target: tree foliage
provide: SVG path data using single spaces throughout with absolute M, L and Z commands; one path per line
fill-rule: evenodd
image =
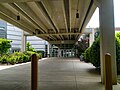
M 84 51 L 86 52 L 82 54 L 83 56 L 84 61 L 86 62 L 90 62 L 90 53 L 89 55 L 90 51 L 90 48 L 88 48 Z
M 90 53 L 89 51 L 90 56 L 90 60 L 92 64 L 96 67 L 99 67 L 100 65 L 100 38 L 98 37 L 93 43 L 91 47 L 90 48 Z
M 76 47 L 78 51 L 78 56 L 80 56 L 88 47 L 88 41 L 86 39 L 82 39 L 78 42 L 78 46 L 77 44 Z M 86 34 L 86 36 L 87 36 L 87 35 Z
M 0 38 L 0 55 L 2 55 L 8 53 L 9 50 L 11 46 L 11 42 L 13 41 L 9 40 Z
M 27 42 L 26 49 L 27 51 L 31 51 L 36 52 L 36 50 L 31 46 L 30 42 Z
M 87 58 L 89 55 L 89 60 L 94 66 L 98 68 L 99 66 L 100 68 L 100 38 L 98 37 L 93 43 L 91 47 L 89 47 L 89 51 L 87 48 L 84 53 L 86 56 L 87 54 Z M 117 33 L 115 37 L 116 49 L 116 60 L 117 68 L 117 72 L 120 73 L 120 33 Z M 86 62 L 87 59 L 88 62 L 88 58 L 86 59 L 85 55 L 84 57 L 83 57 Z

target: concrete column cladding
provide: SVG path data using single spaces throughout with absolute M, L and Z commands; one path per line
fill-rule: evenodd
M 115 37 L 114 22 L 114 11 L 113 0 L 100 0 L 100 7 L 99 5 L 100 12 L 99 10 L 100 14 L 100 50 L 101 66 L 101 77 L 102 83 L 105 83 L 105 76 L 104 78 L 105 72 L 105 55 L 106 53 L 110 53 L 112 61 L 112 82 L 113 84 L 117 84 L 117 79 L 116 81 L 117 76 L 116 63 L 116 52 L 115 41 Z
M 21 43 L 21 50 L 22 52 L 26 51 L 26 39 L 27 39 L 25 35 L 24 36 L 24 31 L 22 31 L 22 36 L 21 40 L 22 38 Z

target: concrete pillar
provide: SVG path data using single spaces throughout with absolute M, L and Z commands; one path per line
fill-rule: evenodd
M 52 46 L 53 45 L 49 44 L 49 47 L 50 51 L 49 49 L 50 57 L 52 57 Z
M 48 42 L 47 49 L 47 57 L 50 57 L 50 44 Z
M 63 55 L 64 52 L 64 49 L 62 49 L 61 52 L 61 56 L 64 57 L 64 53 Z
M 58 57 L 61 57 L 61 50 L 62 49 L 58 48 Z
M 27 51 L 26 50 L 26 42 L 27 38 L 25 37 L 28 37 L 24 35 L 24 31 L 22 31 L 22 35 L 21 42 L 21 52 Z
M 101 1 L 100 4 L 100 8 L 99 6 L 100 10 L 100 50 L 101 66 L 101 77 L 102 83 L 105 83 L 105 63 L 106 65 L 105 60 L 105 55 L 106 53 L 110 53 L 112 61 L 111 60 L 112 64 L 111 62 L 112 66 L 112 82 L 113 84 L 117 84 L 117 79 L 116 81 L 117 76 L 116 63 L 116 52 L 115 41 L 115 37 L 114 22 L 114 11 L 113 4 L 113 0 L 99 0 Z
M 54 45 L 50 44 L 50 48 L 51 46 L 50 51 L 50 56 L 53 57 L 53 46 Z
M 94 29 L 91 29 L 92 32 L 90 33 L 89 40 L 89 46 L 91 46 L 93 44 L 94 40 Z
M 73 54 L 73 48 L 71 51 L 72 58 L 74 55 L 73 56 L 74 52 Z

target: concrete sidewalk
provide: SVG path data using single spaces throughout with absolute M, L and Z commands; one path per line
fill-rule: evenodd
M 100 83 L 100 76 L 99 74 L 91 64 L 83 63 L 85 62 L 80 62 L 79 59 L 73 58 L 51 58 L 41 61 L 39 61 L 39 90 L 104 90 L 104 86 Z M 27 63 L 27 64 L 14 67 L 2 70 L 0 70 L 0 90 L 31 90 L 31 71 L 31 67 L 30 63 Z M 119 90 L 120 88 L 120 86 L 118 85 L 116 86 L 114 86 L 114 90 Z
M 0 65 L 0 70 L 2 70 L 14 67 L 24 65 L 32 63 L 30 62 L 25 62 L 27 63 L 23 63 L 12 65 Z M 46 60 L 48 58 L 43 58 L 38 61 L 41 61 Z

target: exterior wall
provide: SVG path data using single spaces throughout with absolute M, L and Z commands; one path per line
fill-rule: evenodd
M 13 41 L 12 44 L 12 49 L 16 49 L 17 47 L 17 49 L 21 49 L 21 42 L 22 34 L 22 30 L 10 24 L 7 24 L 7 38 Z M 35 47 L 35 50 L 39 51 L 37 50 L 41 50 L 45 51 L 45 45 L 47 45 L 47 42 L 44 40 L 34 36 L 27 36 L 27 42 L 31 42 L 29 43 L 31 44 L 34 49 Z
M 7 36 L 7 31 L 6 33 L 7 27 L 7 25 L 5 21 L 1 20 L 0 21 L 0 38 L 6 38 Z
M 0 26 L 7 25 L 3 27 L 5 27 L 7 31 L 7 35 L 5 34 L 7 39 L 12 40 L 11 47 L 12 45 L 11 49 L 12 51 L 16 50 L 14 51 L 20 51 L 21 49 L 21 44 L 22 40 L 21 42 L 22 38 L 22 30 L 10 24 L 3 21 L 0 21 Z M 48 43 L 44 40 L 34 36 L 28 36 L 27 38 L 27 42 L 31 42 L 29 43 L 31 44 L 33 48 L 36 48 L 34 49 L 38 51 L 39 50 L 47 51 L 46 48 L 46 47 Z M 3 34 L 2 34 L 3 30 L 0 30 L 0 32 L 2 35 L 0 35 L 1 36 L 3 37 Z
M 20 51 L 21 47 L 21 37 L 22 33 L 21 29 L 18 28 L 8 23 L 7 24 L 7 39 L 12 40 L 11 47 L 12 45 L 11 50 Z
M 41 50 L 45 51 L 46 45 L 48 44 L 47 41 L 44 40 L 35 36 L 27 36 L 27 42 L 31 42 L 30 43 L 32 46 L 33 47 L 38 51 Z

